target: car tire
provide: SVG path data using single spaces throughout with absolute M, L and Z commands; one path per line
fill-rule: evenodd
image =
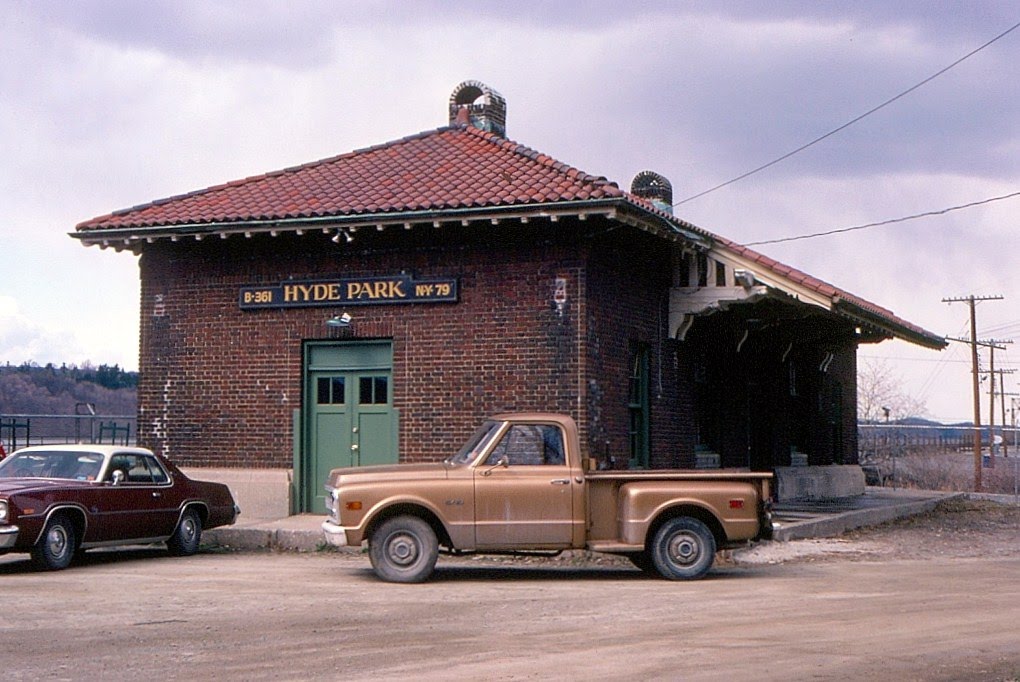
M 61 570 L 69 566 L 75 555 L 78 542 L 74 525 L 65 514 L 55 514 L 47 523 L 41 536 L 31 551 L 32 565 L 39 570 Z
M 656 533 L 651 548 L 652 559 L 656 569 L 662 577 L 672 580 L 693 580 L 703 577 L 712 566 L 716 550 L 715 538 L 709 528 L 698 519 L 683 516 L 671 519 L 664 523 Z
M 193 509 L 185 509 L 173 534 L 166 542 L 169 553 L 174 556 L 189 556 L 195 554 L 199 548 L 202 530 L 202 523 L 199 514 Z
M 409 583 L 417 583 L 425 581 L 432 573 L 438 557 L 438 541 L 434 530 L 427 522 L 415 516 L 398 516 L 384 522 L 372 533 L 369 544 L 369 555 L 373 569 L 378 577 L 388 582 Z

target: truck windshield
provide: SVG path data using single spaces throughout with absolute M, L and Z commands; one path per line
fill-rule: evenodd
M 474 433 L 456 455 L 449 458 L 446 461 L 451 464 L 460 465 L 468 464 L 475 460 L 480 453 L 490 444 L 493 439 L 499 432 L 503 423 L 498 421 L 485 421 Z

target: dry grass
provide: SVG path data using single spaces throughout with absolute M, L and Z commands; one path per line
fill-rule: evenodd
M 891 475 L 898 487 L 945 491 L 973 492 L 975 481 L 974 459 L 972 453 L 914 452 L 896 457 L 888 456 L 877 463 L 884 474 Z M 983 466 L 981 470 L 982 492 L 1013 495 L 1020 487 L 1020 459 L 1014 455 L 1009 457 L 996 456 L 995 468 Z M 893 485 L 892 479 L 887 485 Z

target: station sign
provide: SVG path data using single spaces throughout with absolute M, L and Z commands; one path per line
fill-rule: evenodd
M 458 300 L 458 281 L 454 278 L 417 280 L 406 275 L 389 277 L 340 279 L 333 280 L 289 281 L 277 285 L 241 287 L 239 294 L 239 307 L 243 309 L 338 306 L 454 302 Z

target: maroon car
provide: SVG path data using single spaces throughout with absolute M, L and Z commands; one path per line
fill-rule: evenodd
M 28 447 L 14 452 L 0 462 L 0 553 L 29 552 L 38 569 L 55 570 L 67 567 L 76 554 L 93 547 L 164 542 L 172 555 L 190 555 L 198 550 L 202 529 L 233 524 L 239 511 L 228 488 L 223 484 L 191 480 L 169 461 L 141 448 L 78 444 Z

